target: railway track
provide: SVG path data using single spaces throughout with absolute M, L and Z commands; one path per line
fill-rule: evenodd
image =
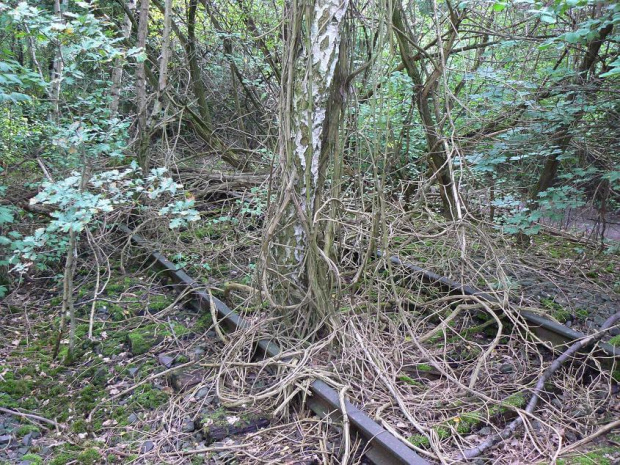
M 586 337 L 586 335 L 538 314 L 528 311 L 519 312 L 531 330 L 540 340 L 552 343 L 558 349 L 582 338 Z M 470 286 L 463 285 L 455 281 L 424 269 L 415 265 L 401 260 L 395 256 L 391 256 L 390 260 L 392 264 L 405 268 L 411 275 L 420 277 L 423 282 L 436 287 L 447 293 L 472 296 L 485 300 L 491 303 L 497 303 L 498 299 L 490 294 L 480 291 Z M 595 354 L 606 360 L 608 365 L 612 365 L 614 360 L 620 361 L 620 349 L 606 343 L 599 343 Z
M 205 290 L 205 286 L 190 277 L 183 269 L 179 269 L 160 252 L 151 250 L 149 242 L 125 226 L 119 226 L 120 231 L 129 236 L 132 242 L 147 252 L 153 265 L 170 279 L 175 290 L 179 292 L 189 291 L 192 298 L 190 305 L 198 311 L 211 311 L 212 303 L 218 315 L 219 323 L 231 331 L 247 328 L 248 324 L 242 317 L 220 300 L 212 296 Z M 365 442 L 364 456 L 371 463 L 378 465 L 394 464 L 429 465 L 427 461 L 418 455 L 404 443 L 374 421 L 365 413 L 350 401 L 345 401 L 345 407 L 352 433 Z M 426 284 L 434 286 L 449 294 L 471 295 L 492 302 L 497 302 L 496 298 L 491 295 L 401 260 L 394 256 L 390 258 L 391 263 L 407 270 L 411 276 L 417 276 Z M 521 314 L 534 334 L 543 341 L 551 342 L 555 347 L 560 348 L 586 336 L 585 335 L 544 317 L 527 311 L 522 311 Z M 337 422 L 343 418 L 338 392 L 321 380 L 316 380 L 311 384 L 309 389 L 312 395 L 307 398 L 306 404 L 316 415 L 322 418 L 328 417 Z M 276 357 L 280 352 L 279 346 L 268 338 L 256 342 L 256 357 Z M 597 353 L 610 364 L 614 364 L 620 355 L 620 350 L 606 343 L 600 343 L 597 347 Z
M 364 456 L 370 462 L 376 465 L 406 464 L 411 465 L 430 465 L 427 461 L 418 455 L 404 443 L 374 421 L 354 404 L 345 400 L 345 407 L 351 431 L 365 442 Z M 130 236 L 133 243 L 148 252 L 153 265 L 171 279 L 178 293 L 189 290 L 192 298 L 191 305 L 199 311 L 210 311 L 212 302 L 218 315 L 219 323 L 231 331 L 245 328 L 248 324 L 243 318 L 218 299 L 209 295 L 204 286 L 192 278 L 184 270 L 179 269 L 160 252 L 150 250 L 150 244 L 143 238 L 125 226 L 119 226 L 120 231 Z M 322 418 L 328 417 L 334 421 L 341 421 L 342 414 L 338 392 L 321 380 L 316 380 L 308 387 L 312 395 L 307 398 L 306 403 L 315 414 Z M 258 356 L 273 357 L 280 353 L 280 348 L 272 341 L 264 339 L 257 342 L 255 349 Z

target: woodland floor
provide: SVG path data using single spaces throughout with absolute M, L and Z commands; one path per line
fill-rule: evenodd
M 289 398 L 294 389 L 302 390 L 316 374 L 330 380 L 379 423 L 406 439 L 433 463 L 439 455 L 452 464 L 457 451 L 474 446 L 514 418 L 529 399 L 528 392 L 542 370 L 553 360 L 553 354 L 534 342 L 520 323 L 517 308 L 534 310 L 590 333 L 620 307 L 620 262 L 617 254 L 602 254 L 589 244 L 547 233 L 535 237 L 530 247 L 519 247 L 479 224 L 471 231 L 466 265 L 460 260 L 453 233 L 433 236 L 441 221 L 428 213 L 402 220 L 396 213 L 390 226 L 389 249 L 400 258 L 486 291 L 495 292 L 503 299 L 503 331 L 488 323 L 497 319 L 499 308 L 468 308 L 463 296 L 446 296 L 374 258 L 366 271 L 340 302 L 341 328 L 325 341 L 305 346 L 285 337 L 258 296 L 246 291 L 252 286 L 260 235 L 260 222 L 253 216 L 238 221 L 207 221 L 174 235 L 156 227 L 142 231 L 163 253 L 212 288 L 212 292 L 254 324 L 236 335 L 219 332 L 210 315 L 191 310 L 145 263 L 139 251 L 130 248 L 119 254 L 125 243 L 113 242 L 101 246 L 107 258 L 97 266 L 90 249 L 83 250 L 77 284 L 79 358 L 71 367 L 60 364 L 68 343 L 64 338 L 57 361 L 51 354 L 58 325 L 61 289 L 55 276 L 26 281 L 0 304 L 0 408 L 42 416 L 57 425 L 0 411 L 0 464 L 185 463 L 340 463 L 344 448 L 339 428 L 330 427 Z M 620 433 L 612 431 L 572 451 L 562 449 L 593 433 L 600 426 L 620 418 L 620 373 L 615 366 L 598 373 L 595 360 L 585 355 L 559 372 L 550 383 L 535 417 L 517 435 L 478 459 L 477 463 L 551 463 L 555 454 L 561 464 L 612 464 L 620 461 Z M 301 353 L 299 366 L 253 361 L 250 341 L 274 332 L 283 351 Z M 363 252 L 364 221 L 343 232 L 344 250 Z M 343 253 L 343 280 L 352 280 L 360 253 Z M 352 443 L 352 463 L 362 463 L 361 449 Z M 218 209 L 210 218 L 234 218 L 234 204 L 225 215 Z M 414 428 L 411 417 L 430 432 L 431 441 Z M 479 395 L 464 395 L 463 385 L 471 385 Z M 92 338 L 87 338 L 91 310 L 94 324 Z

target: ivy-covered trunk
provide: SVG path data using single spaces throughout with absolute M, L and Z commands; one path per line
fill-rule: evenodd
M 406 22 L 401 2 L 394 2 L 391 19 L 398 44 L 403 66 L 414 85 L 414 92 L 416 105 L 424 131 L 428 152 L 428 162 L 433 178 L 439 187 L 440 194 L 445 215 L 452 220 L 460 219 L 462 215 L 460 198 L 454 178 L 452 156 L 442 129 L 439 123 L 434 120 L 432 104 L 438 99 L 436 91 L 439 85 L 442 74 L 445 70 L 438 63 L 433 63 L 434 71 L 424 78 L 424 67 L 421 63 L 421 59 L 416 59 L 412 44 L 419 50 L 415 37 L 411 32 Z M 449 53 L 458 36 L 458 27 L 463 18 L 455 14 L 450 16 L 450 26 L 444 46 L 445 54 Z
M 277 201 L 272 207 L 268 226 L 263 245 L 263 285 L 273 305 L 285 311 L 289 321 L 295 324 L 297 334 L 308 335 L 332 317 L 334 308 L 332 263 L 333 257 L 331 235 L 324 232 L 328 229 L 330 206 L 325 198 L 326 174 L 341 171 L 333 165 L 341 162 L 334 155 L 346 89 L 345 84 L 346 61 L 343 40 L 344 20 L 349 4 L 348 0 L 292 1 L 285 15 L 286 39 L 280 113 L 279 159 L 281 185 Z

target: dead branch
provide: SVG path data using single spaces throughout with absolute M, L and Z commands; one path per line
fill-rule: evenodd
M 527 414 L 532 414 L 537 404 L 545 384 L 561 366 L 580 350 L 591 345 L 601 339 L 607 332 L 620 318 L 620 311 L 619 311 L 606 320 L 599 331 L 574 343 L 554 361 L 538 380 L 533 392 L 530 400 L 524 411 Z M 479 445 L 471 449 L 466 450 L 461 453 L 461 458 L 468 459 L 476 458 L 493 446 L 512 436 L 518 427 L 523 421 L 523 417 L 519 416 L 508 425 L 501 433 L 493 435 Z
M 61 430 L 66 428 L 66 426 L 38 415 L 25 413 L 8 409 L 0 406 L 0 412 L 32 420 L 42 423 L 46 423 L 54 426 L 57 430 Z

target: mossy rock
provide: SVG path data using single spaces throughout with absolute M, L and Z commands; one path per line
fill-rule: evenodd
M 30 433 L 36 432 L 40 432 L 40 428 L 34 425 L 21 425 L 15 432 L 16 436 L 21 438 L 25 436 Z
M 151 324 L 137 328 L 127 334 L 127 341 L 130 347 L 130 350 L 133 355 L 140 355 L 145 353 L 155 346 L 163 341 L 165 337 L 174 336 L 178 338 L 182 337 L 191 333 L 189 329 L 181 324 L 173 321 L 171 324 Z
M 153 313 L 163 310 L 172 304 L 173 300 L 171 300 L 168 296 L 162 295 L 154 295 L 149 297 L 148 306 L 150 312 Z
M 203 416 L 200 421 L 201 428 L 208 443 L 220 441 L 227 437 L 240 434 L 246 434 L 268 426 L 270 421 L 268 417 L 260 412 L 246 411 L 241 412 L 228 410 L 222 406 L 212 412 Z
M 94 448 L 89 448 L 78 454 L 77 459 L 78 463 L 85 465 L 93 465 L 97 464 L 101 462 L 101 454 L 99 450 Z
M 134 393 L 131 397 L 130 406 L 134 407 L 138 410 L 143 409 L 155 409 L 167 403 L 169 399 L 169 397 L 167 393 L 161 390 L 154 388 L 153 386 L 147 385 L 134 392 Z
M 127 340 L 131 352 L 134 356 L 143 354 L 148 352 L 149 350 L 163 341 L 165 336 L 161 330 L 158 331 L 160 325 L 149 325 L 135 329 L 127 334 Z
M 136 284 L 136 280 L 130 277 L 124 277 L 109 283 L 106 287 L 105 291 L 107 295 L 117 295 L 121 294 L 131 287 Z

